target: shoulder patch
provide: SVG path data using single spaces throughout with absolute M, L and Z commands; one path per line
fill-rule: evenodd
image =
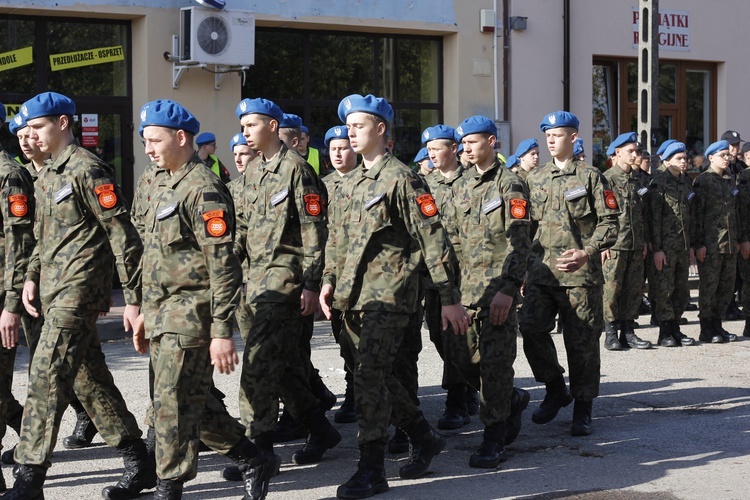
M 417 178 L 418 179 L 413 179 L 410 184 L 412 188 L 416 190 L 425 188 L 424 183 L 421 179 Z
M 20 179 L 13 177 L 9 177 L 8 180 L 8 185 L 11 187 L 18 187 L 22 186 L 22 183 Z
M 28 213 L 28 197 L 24 194 L 13 194 L 8 197 L 10 214 L 16 217 L 25 217 Z
M 522 199 L 518 198 L 513 198 L 509 200 L 510 202 L 510 214 L 513 219 L 527 219 L 527 207 L 528 203 L 527 200 Z
M 208 236 L 217 237 L 223 236 L 227 230 L 227 224 L 224 218 L 224 210 L 219 209 L 206 212 L 201 215 L 206 224 L 206 231 Z
M 431 217 L 437 215 L 438 211 L 437 206 L 434 199 L 432 195 L 428 193 L 428 194 L 419 195 L 416 199 L 418 205 L 421 213 L 426 217 Z
M 315 193 L 304 195 L 305 209 L 308 215 L 312 216 L 316 216 L 320 215 L 323 209 L 323 202 L 321 199 L 320 194 Z
M 203 195 L 203 201 L 206 202 L 220 202 L 221 200 L 219 193 L 215 192 L 204 192 Z
M 516 192 L 523 193 L 524 191 L 523 186 L 519 184 L 515 183 L 513 183 L 512 185 L 511 183 L 510 190 L 512 192 Z
M 605 204 L 609 209 L 616 210 L 618 209 L 618 204 L 614 192 L 611 190 L 604 190 L 604 198 Z
M 101 207 L 105 209 L 110 209 L 116 206 L 118 202 L 118 198 L 114 188 L 114 184 L 110 183 L 106 183 L 95 187 L 94 191 L 98 198 L 98 201 Z

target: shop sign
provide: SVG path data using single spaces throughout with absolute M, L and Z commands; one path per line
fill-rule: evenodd
M 50 55 L 50 65 L 52 71 L 56 71 L 79 67 L 89 66 L 117 61 L 124 59 L 124 53 L 122 45 L 121 46 L 105 47 L 66 53 L 56 54 Z
M 99 127 L 98 126 L 98 114 L 82 114 L 81 120 L 82 142 L 82 147 L 94 147 L 98 146 Z
M 658 36 L 659 50 L 690 51 L 689 38 L 689 12 L 685 11 L 671 10 L 664 9 L 658 12 L 658 18 L 659 32 Z M 633 35 L 633 48 L 638 48 L 639 38 L 639 21 L 640 13 L 638 8 L 634 7 L 632 13 Z
M 33 47 L 27 47 L 8 52 L 0 53 L 0 72 L 23 66 L 33 64 Z

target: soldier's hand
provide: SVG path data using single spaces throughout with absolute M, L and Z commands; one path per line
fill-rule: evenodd
M 442 329 L 447 330 L 449 326 L 453 328 L 453 333 L 457 335 L 465 335 L 468 329 L 471 319 L 464 307 L 459 303 L 442 307 L 441 313 L 442 325 Z
M 2 346 L 7 349 L 11 349 L 17 346 L 19 336 L 20 320 L 20 316 L 21 315 L 4 310 L 0 316 L 0 335 L 2 338 Z
M 695 256 L 698 261 L 703 262 L 705 258 L 707 250 L 705 246 L 702 246 L 695 251 Z
M 608 260 L 611 258 L 610 250 L 608 249 L 606 249 L 602 251 L 600 255 L 602 264 L 603 264 Z
M 329 321 L 333 315 L 331 310 L 333 293 L 334 289 L 332 285 L 328 284 L 322 285 L 321 291 L 319 297 L 319 302 L 321 310 L 324 315 Z
M 31 281 L 26 281 L 24 285 L 22 292 L 22 301 L 26 310 L 32 317 L 37 318 L 41 315 L 33 304 L 36 298 L 37 290 L 37 286 L 35 282 Z
M 653 258 L 655 267 L 658 271 L 662 271 L 667 264 L 666 257 L 664 251 L 659 251 L 655 252 Z
M 750 242 L 744 242 L 739 245 L 740 249 L 740 253 L 741 255 L 744 260 L 748 260 L 749 257 L 750 259 Z
M 131 325 L 133 330 L 133 334 L 132 337 L 135 350 L 140 354 L 147 354 L 149 347 L 149 340 L 145 338 L 145 326 L 144 315 L 140 314 Z
M 557 259 L 558 264 L 556 265 L 557 270 L 564 272 L 575 272 L 588 262 L 588 255 L 584 250 L 576 249 L 571 249 L 564 251 L 561 257 Z
M 233 339 L 229 338 L 212 338 L 210 345 L 210 350 L 211 364 L 222 374 L 228 374 L 234 371 L 234 367 L 239 364 L 239 359 L 235 349 L 235 345 Z
M 126 332 L 131 332 L 131 327 L 135 322 L 140 314 L 140 305 L 131 305 L 129 304 L 125 306 L 123 314 L 123 327 Z
M 490 320 L 493 325 L 503 325 L 507 319 L 511 307 L 513 303 L 513 297 L 500 292 L 498 292 L 494 296 L 490 305 Z
M 319 293 L 305 289 L 303 289 L 301 296 L 301 312 L 302 316 L 308 316 L 315 313 L 318 307 Z

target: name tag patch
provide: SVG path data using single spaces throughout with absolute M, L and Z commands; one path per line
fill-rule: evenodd
M 495 210 L 503 205 L 503 198 L 499 196 L 483 204 L 481 208 L 482 211 L 485 215 Z
M 573 189 L 564 192 L 564 196 L 567 201 L 572 201 L 581 198 L 587 194 L 586 188 L 584 186 L 580 186 Z
M 289 189 L 285 188 L 284 190 L 278 192 L 271 196 L 270 201 L 271 205 L 275 207 L 287 198 L 289 193 Z
M 162 208 L 157 212 L 156 217 L 157 220 L 162 220 L 168 217 L 174 213 L 179 203 L 175 202 Z
M 365 210 L 368 210 L 383 199 L 385 195 L 385 193 L 381 193 L 367 201 L 365 205 Z
M 648 188 L 647 187 L 643 187 L 637 191 L 638 195 L 643 196 L 648 192 Z
M 57 205 L 62 201 L 68 197 L 73 194 L 73 187 L 71 182 L 62 188 L 54 194 L 54 200 Z

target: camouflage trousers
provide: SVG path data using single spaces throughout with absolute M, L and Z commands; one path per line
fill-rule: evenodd
M 443 339 L 446 334 L 442 329 L 442 325 L 441 312 L 442 308 L 438 290 L 429 289 L 425 291 L 425 301 L 424 312 L 430 339 L 435 346 L 443 362 L 442 388 L 446 390 L 457 390 L 460 392 L 465 390 L 466 383 L 453 362 L 448 358 L 451 352 L 446 352 Z
M 259 303 L 251 305 L 251 320 L 252 326 L 246 337 L 240 385 L 239 405 L 242 420 L 252 438 L 273 430 L 278 419 L 279 397 L 284 403 L 284 407 L 296 421 L 303 422 L 305 416 L 317 409 L 318 401 L 311 391 L 309 371 L 299 347 L 303 327 L 299 304 L 275 303 Z
M 244 284 L 240 288 L 241 292 L 240 297 L 240 303 L 235 311 L 235 320 L 239 330 L 244 340 L 252 325 L 250 305 L 246 302 L 246 292 Z
M 343 315 L 342 311 L 335 309 L 332 310 L 331 322 L 332 332 L 334 337 L 340 348 L 340 354 L 344 362 L 345 380 L 347 384 L 347 387 L 352 387 L 353 379 L 354 358 L 349 359 L 350 349 L 345 348 L 342 342 L 342 337 L 347 336 L 343 328 Z
M 517 320 L 514 304 L 511 308 L 507 319 L 503 325 L 493 325 L 489 318 L 489 308 L 467 309 L 472 319 L 472 323 L 465 335 L 456 335 L 449 331 L 444 334 L 445 349 L 451 353 L 450 358 L 456 369 L 470 385 L 478 389 L 480 394 L 480 419 L 487 428 L 506 422 L 510 409 L 511 394 L 513 390 L 514 372 L 513 365 L 517 352 L 516 328 Z
M 689 250 L 675 252 L 671 251 L 665 251 L 666 264 L 661 271 L 657 270 L 651 261 L 649 288 L 654 316 L 660 324 L 667 321 L 677 320 L 681 318 L 690 299 L 690 292 L 688 280 L 689 276 Z
M 394 375 L 406 390 L 413 404 L 419 406 L 418 391 L 419 387 L 418 378 L 418 359 L 422 349 L 422 340 L 421 333 L 423 313 L 423 307 L 419 306 L 416 314 L 409 315 L 409 322 L 405 328 L 403 337 L 400 345 L 397 351 L 393 369 Z
M 558 361 L 556 348 L 550 333 L 555 327 L 555 318 L 559 311 L 564 326 L 563 335 L 569 370 L 570 389 L 575 398 L 586 402 L 598 396 L 600 379 L 600 351 L 599 340 L 602 329 L 602 287 L 560 287 L 532 284 L 526 284 L 524 302 L 521 312 L 520 329 L 522 334 L 525 354 L 536 380 L 543 383 L 550 382 L 563 374 L 564 370 Z
M 245 437 L 245 428 L 229 414 L 223 404 L 211 392 L 213 371 L 209 351 L 210 339 L 189 337 L 168 332 L 150 340 L 150 353 L 154 376 L 153 392 L 154 424 L 156 443 L 156 469 L 159 479 L 187 481 L 196 477 L 200 440 L 219 454 L 226 454 Z
M 642 252 L 632 251 L 610 250 L 610 258 L 602 264 L 602 269 L 604 280 L 603 290 L 604 296 L 603 309 L 605 322 L 610 322 L 628 320 L 635 320 L 638 316 L 638 310 L 642 300 L 644 281 L 644 263 Z
M 710 253 L 706 255 L 703 262 L 698 261 L 698 268 L 700 280 L 699 285 L 699 319 L 718 319 L 722 318 L 733 298 L 735 283 L 737 254 Z
M 14 373 L 14 362 L 17 348 L 7 349 L 0 346 L 0 450 L 2 450 L 2 440 L 4 437 L 8 426 L 12 427 L 17 433 L 20 432 L 20 424 L 23 408 L 15 398 L 12 393 L 12 385 Z
M 22 432 L 15 454 L 15 461 L 21 464 L 50 466 L 49 460 L 56 445 L 60 422 L 74 390 L 102 437 L 109 446 L 117 446 L 123 441 L 138 438 L 142 435 L 135 418 L 128 410 L 126 404 L 109 371 L 96 329 L 96 322 L 99 312 L 95 311 L 51 307 L 46 313 L 38 345 L 31 361 L 27 395 L 22 422 Z
M 342 338 L 342 346 L 349 350 L 348 357 L 355 359 L 354 370 L 354 393 L 359 427 L 358 444 L 373 442 L 385 444 L 388 439 L 388 429 L 389 423 L 403 429 L 416 421 L 422 415 L 405 388 L 394 373 L 394 363 L 409 321 L 409 314 L 375 311 L 345 311 L 343 315 L 343 324 L 347 335 Z

